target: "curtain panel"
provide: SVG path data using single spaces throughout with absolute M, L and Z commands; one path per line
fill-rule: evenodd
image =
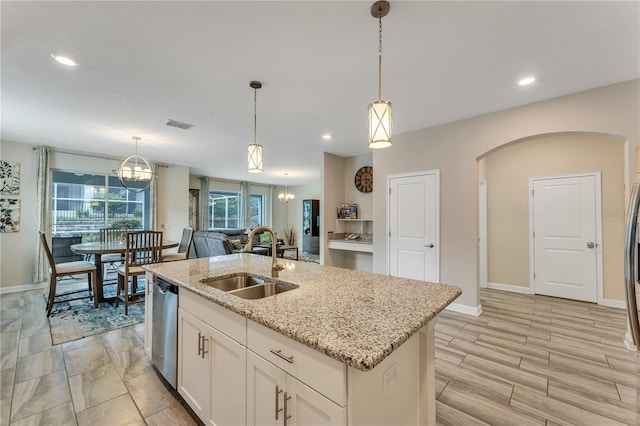
M 50 228 L 50 199 L 51 183 L 50 160 L 50 148 L 45 146 L 39 146 L 35 148 L 37 157 L 37 161 L 36 202 L 37 226 L 38 231 L 48 235 Z M 42 250 L 40 238 L 38 234 L 35 244 L 36 249 L 34 266 L 33 267 L 33 282 L 38 283 L 46 280 L 48 273 L 48 262 Z
M 200 230 L 208 230 L 209 228 L 210 215 L 209 202 L 209 177 L 200 177 L 200 190 L 199 194 L 200 200 Z

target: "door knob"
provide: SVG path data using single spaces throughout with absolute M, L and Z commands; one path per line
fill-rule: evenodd
M 433 248 L 434 246 L 434 245 L 432 242 L 431 244 L 425 245 L 424 246 L 424 247 L 429 248 Z
M 587 242 L 587 248 L 591 249 L 595 247 L 596 245 L 595 243 L 590 241 L 591 242 Z

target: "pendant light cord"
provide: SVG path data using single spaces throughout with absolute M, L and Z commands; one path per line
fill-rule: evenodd
M 254 87 L 254 144 L 257 144 L 257 88 Z
M 382 17 L 379 17 L 379 64 L 378 62 L 379 80 L 378 90 L 379 94 L 379 100 L 383 99 L 382 98 L 381 93 L 381 83 L 382 61 Z

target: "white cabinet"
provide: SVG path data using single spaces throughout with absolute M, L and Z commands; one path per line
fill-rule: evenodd
M 179 300 L 178 324 L 178 392 L 203 422 L 209 425 L 283 425 L 344 425 L 435 424 L 434 320 L 408 339 L 370 371 L 360 371 L 229 310 L 186 290 L 181 290 Z
M 204 419 L 209 416 L 209 387 L 207 378 L 211 376 L 209 358 L 202 355 L 203 336 L 207 335 L 210 328 L 203 322 L 179 308 L 178 315 L 178 381 L 177 390 L 199 418 Z
M 246 347 L 190 313 L 187 309 L 191 308 L 198 312 L 198 306 L 189 303 L 192 296 L 186 293 L 186 303 L 182 303 L 178 313 L 178 391 L 185 400 L 202 421 L 209 425 L 226 426 L 246 424 L 245 414 L 246 408 Z M 207 321 L 217 325 L 217 321 L 211 319 L 212 310 L 206 316 Z M 239 316 L 230 318 L 245 323 L 244 318 Z M 224 329 L 224 320 L 220 319 Z
M 338 405 L 248 349 L 247 354 L 247 425 L 282 425 L 287 426 L 302 425 L 346 425 L 346 408 Z

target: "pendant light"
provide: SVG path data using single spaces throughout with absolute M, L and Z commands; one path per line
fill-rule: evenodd
M 250 81 L 250 87 L 254 89 L 254 139 L 253 143 L 248 145 L 248 173 L 263 173 L 263 147 L 257 143 L 257 134 L 256 130 L 257 126 L 257 89 L 262 88 L 262 83 L 259 81 Z
M 379 40 L 378 73 L 378 100 L 371 103 L 368 107 L 368 138 L 369 148 L 376 149 L 386 148 L 392 145 L 392 134 L 393 128 L 392 109 L 392 105 L 390 101 L 382 100 L 381 92 L 382 52 L 382 18 L 388 14 L 390 9 L 390 5 L 388 1 L 381 0 L 374 3 L 371 7 L 371 15 L 379 20 Z
M 288 193 L 288 189 L 287 180 L 288 173 L 284 173 L 285 179 L 285 191 L 284 193 L 280 193 L 278 197 L 281 202 L 287 203 L 291 201 L 295 198 L 294 194 Z
M 123 159 L 118 166 L 117 172 L 120 183 L 128 190 L 132 192 L 141 192 L 150 187 L 153 176 L 150 163 L 144 158 L 138 154 L 138 141 L 142 139 L 137 136 L 131 136 L 135 140 L 136 148 L 135 155 L 131 155 Z

